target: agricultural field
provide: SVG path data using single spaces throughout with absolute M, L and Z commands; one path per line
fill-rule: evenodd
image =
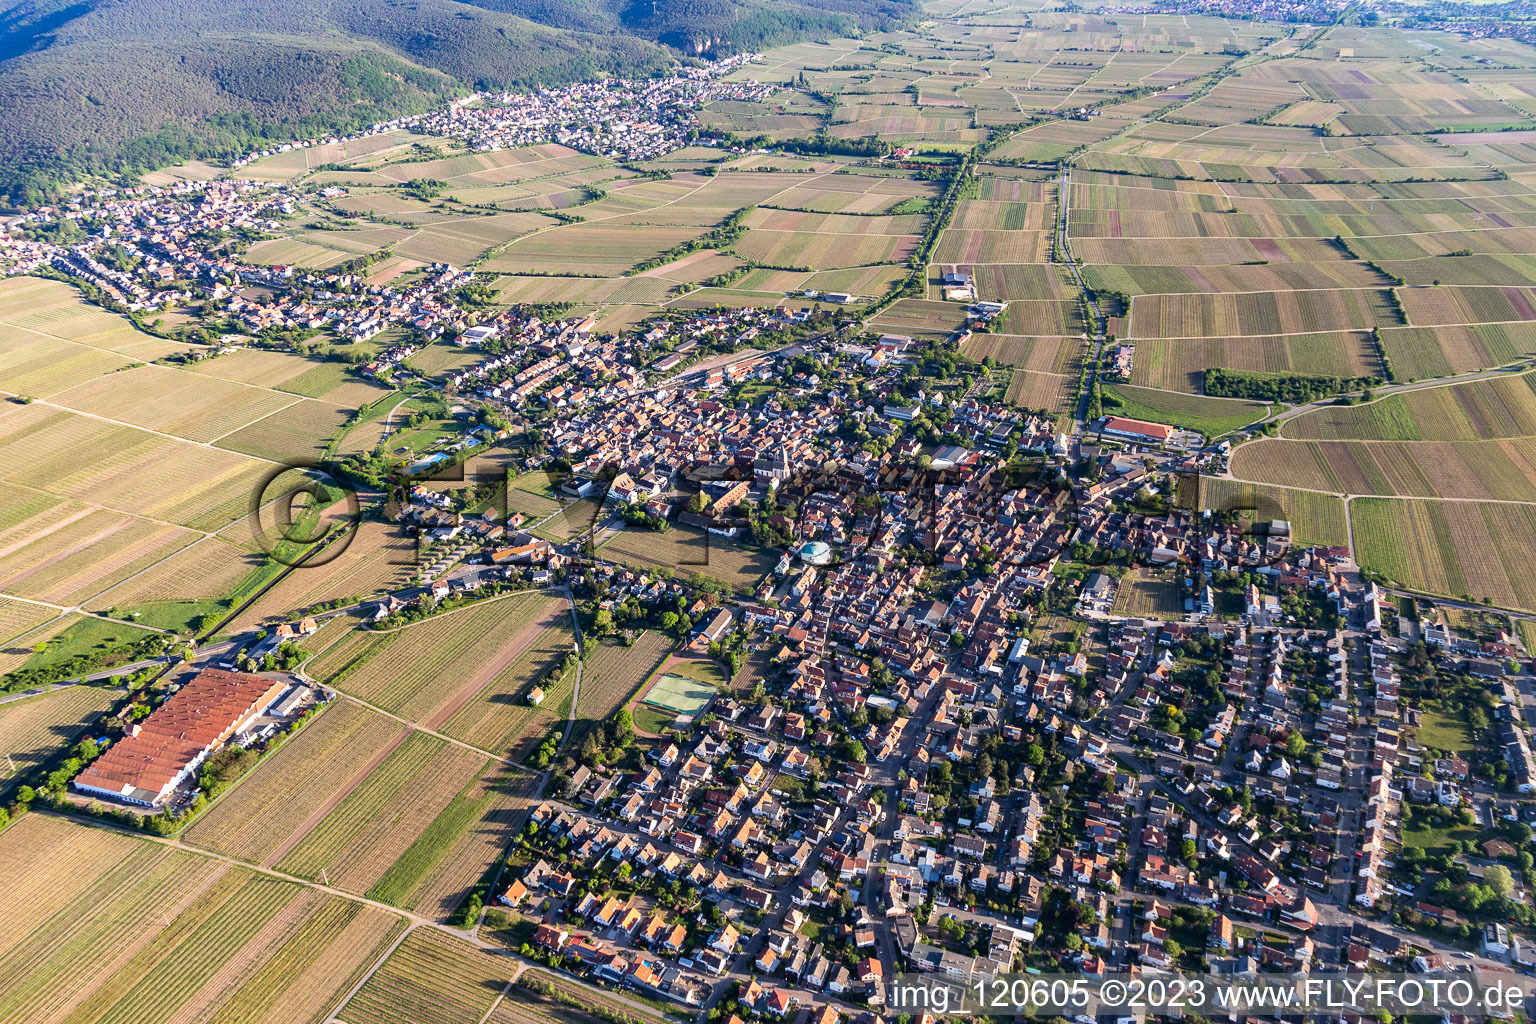
M 278 870 L 409 909 L 444 920 L 495 861 L 526 805 L 533 778 L 498 764 L 487 764 L 484 756 L 419 732 L 413 732 L 333 807 L 326 810 L 302 836 L 289 838 L 290 849 L 276 851 L 274 866 Z
M 1451 325 L 1431 328 L 1425 327 L 1386 328 L 1381 331 L 1382 347 L 1392 363 L 1396 377 L 1401 382 L 1441 376 L 1449 376 L 1490 367 L 1505 365 L 1536 354 L 1536 322 L 1508 324 Z
M 489 272 L 506 273 L 570 274 L 617 278 L 639 263 L 653 258 L 704 233 L 701 227 L 684 225 L 666 226 L 631 224 L 609 224 L 598 221 L 551 227 L 522 237 L 488 259 L 483 267 Z
M 93 598 L 123 581 L 188 547 L 200 537 L 190 530 L 116 512 L 63 502 L 54 508 L 63 515 L 44 526 L 31 517 L 21 526 L 29 527 L 4 549 L 6 567 L 0 571 L 0 588 L 18 597 L 68 606 Z
M 1388 279 L 1360 263 L 1344 261 L 1321 263 L 1296 263 L 1286 262 L 1218 267 L 1136 265 L 1114 266 L 1091 266 L 1084 269 L 1085 279 L 1097 290 L 1122 292 L 1129 295 L 1158 294 L 1181 294 L 1370 288 L 1379 288 L 1391 284 Z
M 607 639 L 583 664 L 581 697 L 577 709 L 578 729 L 606 721 L 620 708 L 629 703 L 639 689 L 665 661 L 675 645 L 671 637 L 656 630 L 648 630 L 631 646 Z
M 1238 429 L 1264 417 L 1270 408 L 1261 403 L 1236 399 L 1212 398 L 1124 385 L 1105 385 L 1103 389 L 1105 413 L 1168 424 L 1205 434 L 1210 438 Z
M 494 861 L 525 809 L 534 778 L 480 752 L 402 725 L 343 697 L 214 805 L 187 835 L 190 843 L 440 919 L 446 918 Z
M 0 792 L 7 788 L 6 781 L 40 763 L 75 743 L 94 719 L 112 705 L 116 695 L 106 688 L 97 686 L 77 686 L 0 705 Z
M 405 726 L 354 702 L 341 699 L 312 720 L 257 769 L 219 799 L 185 834 L 190 844 L 260 864 L 268 860 L 300 830 L 315 809 L 343 798 L 363 767 L 385 746 L 402 741 L 407 733 Z
M 35 398 L 45 398 L 126 369 L 135 364 L 185 350 L 187 346 L 140 332 L 128 319 L 85 304 L 77 292 L 61 282 L 25 277 L 0 279 L 0 390 Z
M 1282 433 L 1288 438 L 1414 441 L 1475 441 L 1536 435 L 1536 374 L 1529 373 L 1414 390 L 1391 395 L 1366 404 L 1346 407 L 1328 407 L 1305 414 L 1286 423 Z
M 1156 574 L 1143 571 L 1133 571 L 1120 580 L 1113 609 L 1113 614 L 1128 616 L 1148 616 L 1166 619 L 1176 619 L 1183 615 L 1183 602 L 1179 582 L 1166 573 Z
M 952 227 L 944 231 L 934 255 L 935 262 L 961 264 L 1002 263 L 1035 264 L 1045 262 L 1050 250 L 1050 230 L 1037 230 L 959 229 Z
M 1218 338 L 1249 335 L 1308 334 L 1331 331 L 1366 330 L 1390 324 L 1383 315 L 1386 293 L 1374 290 L 1319 290 L 1294 292 L 1257 292 L 1237 294 L 1198 293 L 1138 295 L 1131 301 L 1131 338 Z
M 915 250 L 924 220 L 921 216 L 846 216 L 759 208 L 747 217 L 748 231 L 734 247 L 737 254 L 762 266 L 810 271 L 901 262 Z
M 867 176 L 851 172 L 820 176 L 811 181 L 796 184 L 759 205 L 763 208 L 806 211 L 820 213 L 863 215 L 890 214 L 898 207 L 914 206 L 936 198 L 937 190 L 932 183 L 887 176 Z
M 961 356 L 979 363 L 989 358 L 999 364 L 1034 372 L 1075 375 L 1085 350 L 1082 339 L 1062 337 L 1047 337 L 992 333 L 974 333 L 960 349 Z
M 1013 371 L 1005 393 L 1005 399 L 1008 404 L 1024 409 L 1041 410 L 1056 417 L 1059 422 L 1070 416 L 1075 406 L 1078 384 L 1077 376 L 1020 369 Z
M 294 570 L 268 589 L 228 625 L 231 631 L 271 626 L 323 602 L 359 599 L 410 584 L 431 561 L 431 556 L 420 552 L 415 539 L 405 536 L 398 527 L 374 520 L 363 520 L 339 554 L 318 566 Z M 114 590 L 107 595 L 115 602 L 124 602 L 150 583 L 142 577 L 128 583 L 126 595 Z M 168 563 L 149 576 L 158 587 L 166 574 L 183 572 L 183 565 Z M 272 539 L 281 538 L 281 527 L 264 513 L 259 526 Z M 248 568 L 261 564 L 246 556 L 234 564 Z M 251 538 L 263 552 L 270 541 Z M 229 578 L 235 569 L 215 565 Z M 349 529 L 349 524 L 339 524 L 337 529 Z
M 1187 486 L 1180 486 L 1179 505 L 1195 510 L 1229 511 L 1238 513 L 1246 524 L 1265 523 L 1274 519 L 1284 519 L 1291 524 L 1292 536 L 1297 543 L 1307 545 L 1348 546 L 1350 540 L 1344 500 L 1336 495 L 1243 483 L 1232 479 L 1201 476 L 1196 478 L 1198 490 L 1192 493 Z
M 1495 605 L 1527 609 L 1536 608 L 1536 580 L 1529 571 L 1536 558 L 1536 514 L 1529 505 L 1459 501 L 1450 502 L 1358 497 L 1350 502 L 1350 513 L 1357 558 L 1361 564 L 1411 589 L 1478 601 L 1489 598 Z
M 301 397 L 157 365 L 148 365 L 116 372 L 52 395 L 51 403 L 95 416 L 107 417 L 155 431 L 202 442 L 211 442 L 240 428 L 303 401 Z
M 347 363 L 331 360 L 316 360 L 277 351 L 246 348 L 192 364 L 188 369 L 201 375 L 315 399 L 334 398 L 343 404 L 350 398 L 360 406 L 385 395 L 388 390 L 354 376 Z
M 479 1024 L 501 1000 L 513 974 L 514 961 L 432 929 L 412 930 L 368 980 L 336 1014 L 345 1024 Z
M 728 539 L 709 535 L 687 527 L 675 526 L 660 535 L 644 529 L 623 529 L 600 546 L 601 556 L 641 568 L 661 568 L 680 578 L 699 575 L 715 579 L 739 591 L 750 589 L 766 575 L 778 561 L 778 553 Z
M 255 1024 L 318 1024 L 326 1019 L 406 926 L 402 916 L 188 852 L 41 814 L 30 814 L 0 835 L 0 879 L 11 899 L 8 926 L 0 944 L 0 964 L 8 983 L 0 994 L 0 1018 L 39 1024 L 183 1019 L 251 1022 Z
M 1369 333 L 1361 331 L 1238 337 L 1159 339 L 1136 339 L 1131 383 L 1142 386 L 1198 394 L 1203 392 L 1204 371 L 1212 366 L 1259 373 L 1322 375 L 1345 377 L 1383 376 L 1383 367 Z
M 266 416 L 218 437 L 218 447 L 283 465 L 303 465 L 321 461 L 331 440 L 354 414 L 359 406 L 339 406 L 328 400 L 299 399 Z
M 368 168 L 404 154 L 416 143 L 434 144 L 439 141 L 402 130 L 378 135 L 308 147 L 291 148 L 257 160 L 242 170 L 243 174 L 258 180 L 287 181 L 310 170 L 331 164 L 341 164 L 348 168 Z
M 388 632 L 358 631 L 311 662 L 310 674 L 348 694 L 499 755 L 511 750 L 517 758 L 528 740 L 542 733 L 567 704 L 575 676 L 567 674 L 537 709 L 527 704 L 526 693 L 536 679 L 560 660 L 574 642 L 567 603 L 557 595 L 535 593 L 502 598 L 435 616 Z
M 58 611 L 50 606 L 0 596 L 0 645 L 9 644 L 23 637 L 44 623 L 58 616 Z M 31 653 L 29 648 L 14 651 L 7 649 L 5 653 Z
M 1536 320 L 1536 290 L 1513 286 L 1500 287 L 1448 286 L 1443 287 L 1399 289 L 1398 294 L 1407 318 L 1408 325 L 1413 327 L 1527 322 Z
M 1531 438 L 1482 442 L 1405 442 L 1313 441 L 1265 439 L 1240 446 L 1233 455 L 1230 472 L 1239 479 L 1337 494 L 1461 498 L 1500 501 L 1536 501 L 1536 473 L 1530 461 L 1536 450 Z

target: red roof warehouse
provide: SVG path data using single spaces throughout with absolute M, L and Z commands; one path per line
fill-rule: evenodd
M 1166 443 L 1173 431 L 1166 425 L 1114 416 L 1107 417 L 1102 429 L 1103 433 L 1130 438 L 1148 443 L 1159 444 Z
M 133 725 L 131 735 L 112 746 L 73 781 L 78 790 L 146 806 L 162 805 L 176 786 L 212 751 L 273 702 L 290 685 L 284 681 L 209 668 L 200 673 L 139 724 Z

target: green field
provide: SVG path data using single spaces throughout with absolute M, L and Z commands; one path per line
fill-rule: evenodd
M 1475 743 L 1463 718 L 1455 712 L 1427 710 L 1423 712 L 1421 724 L 1414 734 L 1421 746 L 1448 752 L 1465 757 L 1473 751 Z
M 1239 429 L 1267 415 L 1269 407 L 1263 404 L 1241 400 L 1219 399 L 1124 385 L 1104 385 L 1104 413 L 1166 424 L 1202 433 L 1211 438 Z

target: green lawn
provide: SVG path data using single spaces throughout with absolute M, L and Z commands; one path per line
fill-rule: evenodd
M 1116 415 L 1166 424 L 1200 432 L 1213 437 L 1241 428 L 1265 416 L 1271 407 L 1261 403 L 1238 400 L 1213 398 L 1124 385 L 1104 385 L 1103 390 L 1103 408 L 1106 415 Z
M 150 635 L 147 631 L 126 623 L 110 622 L 92 617 L 85 617 L 64 630 L 47 644 L 46 649 L 31 656 L 23 665 L 24 669 L 46 668 L 59 664 L 79 655 L 86 655 L 129 646 Z
M 1423 849 L 1427 857 L 1450 853 L 1452 841 L 1459 840 L 1470 842 L 1477 838 L 1478 828 L 1456 825 L 1449 827 L 1433 827 L 1431 818 L 1418 818 L 1404 825 L 1401 835 L 1404 850 L 1414 846 Z
M 667 672 L 711 686 L 724 688 L 726 681 L 723 669 L 714 660 L 700 659 L 674 659 L 666 668 Z
M 632 709 L 634 725 L 638 731 L 654 735 L 658 735 L 671 728 L 677 716 L 671 712 L 664 711 L 642 704 L 635 704 Z
M 1473 750 L 1475 745 L 1465 723 L 1460 714 L 1425 710 L 1416 737 L 1421 746 L 1450 751 L 1465 756 Z
M 129 619 L 138 624 L 173 631 L 191 631 L 194 625 L 204 616 L 211 616 L 216 619 L 229 608 L 225 601 L 217 599 L 179 600 L 155 601 L 121 606 L 114 609 L 114 617 Z

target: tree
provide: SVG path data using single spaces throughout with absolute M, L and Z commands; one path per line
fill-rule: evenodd
M 1501 865 L 1491 865 L 1484 870 L 1483 883 L 1496 897 L 1507 898 L 1512 894 L 1514 887 L 1512 875 L 1508 867 Z
M 703 491 L 699 491 L 690 497 L 687 507 L 690 512 L 697 513 L 702 513 L 709 504 L 709 500 L 707 496 Z

